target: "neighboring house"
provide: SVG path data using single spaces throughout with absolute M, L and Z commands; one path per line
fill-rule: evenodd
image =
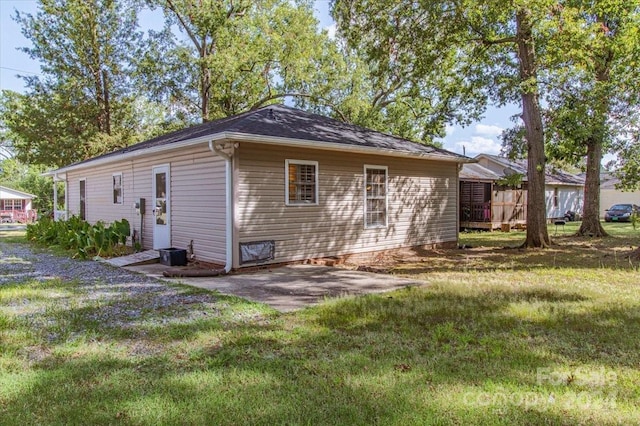
M 463 166 L 459 176 L 460 182 L 460 227 L 490 230 L 500 228 L 504 223 L 512 226 L 526 224 L 526 204 L 527 200 L 526 181 L 514 187 L 507 187 L 499 182 L 505 177 L 478 163 L 470 163 Z
M 223 264 L 227 270 L 265 263 L 275 263 L 363 253 L 414 246 L 456 245 L 458 235 L 458 167 L 471 159 L 444 150 L 416 143 L 281 105 L 274 105 L 178 131 L 51 172 L 56 180 L 66 182 L 67 212 L 92 222 L 128 219 L 145 248 L 186 248 L 192 241 L 194 253 L 199 261 Z
M 512 226 L 526 223 L 527 187 L 527 161 L 511 161 L 505 158 L 487 154 L 480 154 L 474 158 L 478 163 L 464 164 L 460 173 L 460 209 L 459 216 L 462 227 L 486 229 L 496 229 L 505 224 Z M 548 219 L 561 218 L 568 211 L 581 212 L 584 198 L 584 179 L 556 169 L 547 171 L 545 175 L 546 215 Z M 522 175 L 522 182 L 514 186 L 505 185 L 504 180 L 513 175 Z
M 640 205 L 640 190 L 632 191 L 625 191 L 617 189 L 616 187 L 621 181 L 610 173 L 601 173 L 600 177 L 601 181 L 600 190 L 600 217 L 604 219 L 605 210 L 610 208 L 613 204 L 633 204 Z
M 32 209 L 32 200 L 37 196 L 27 193 L 6 187 L 0 186 L 0 222 L 4 223 L 11 222 L 16 222 L 25 223 L 34 221 L 36 219 L 37 215 L 36 211 Z

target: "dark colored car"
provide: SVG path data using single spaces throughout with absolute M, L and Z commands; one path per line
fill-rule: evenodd
M 606 222 L 618 221 L 622 222 L 624 221 L 629 222 L 633 213 L 640 214 L 640 207 L 634 204 L 616 204 L 606 210 L 605 217 Z

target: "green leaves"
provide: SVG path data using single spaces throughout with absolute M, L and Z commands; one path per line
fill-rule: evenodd
M 309 100 L 313 103 L 322 103 L 336 76 L 333 72 L 334 65 L 340 58 L 334 45 L 325 32 L 319 32 L 310 2 L 292 2 L 284 0 L 198 2 L 187 0 L 159 0 L 152 2 L 164 11 L 168 25 L 176 25 L 185 36 L 178 36 L 168 28 L 161 32 L 151 34 L 150 44 L 153 48 L 147 52 L 142 73 L 156 100 L 163 100 L 174 105 L 190 119 L 212 120 L 281 101 L 286 97 Z
M 125 219 L 113 222 L 109 227 L 100 221 L 93 226 L 73 215 L 68 221 L 54 221 L 48 218 L 42 218 L 37 223 L 28 225 L 26 235 L 27 239 L 42 245 L 50 246 L 56 245 L 66 250 L 71 250 L 75 251 L 74 257 L 85 259 L 95 255 L 106 257 L 111 257 L 125 250 L 125 245 L 130 234 L 130 223 Z
M 25 36 L 33 45 L 22 50 L 41 62 L 41 76 L 25 77 L 27 89 L 25 95 L 4 91 L 0 100 L 0 116 L 19 159 L 25 162 L 56 166 L 61 166 L 78 161 L 130 144 L 137 136 L 139 117 L 136 121 L 130 119 L 136 111 L 131 106 L 135 98 L 131 83 L 131 72 L 135 64 L 141 39 L 137 27 L 135 8 L 127 1 L 101 0 L 39 0 L 39 9 L 35 15 L 17 13 L 15 19 L 22 27 Z M 116 134 L 118 139 L 108 139 Z

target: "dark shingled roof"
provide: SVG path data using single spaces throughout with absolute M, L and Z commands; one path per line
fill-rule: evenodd
M 225 132 L 308 141 L 319 146 L 326 143 L 377 149 L 420 156 L 425 155 L 437 156 L 464 161 L 467 157 L 442 149 L 414 142 L 336 120 L 331 118 L 282 105 L 271 105 L 233 116 L 197 125 L 154 138 L 137 144 L 72 165 L 73 166 L 109 157 L 115 157 L 133 152 L 194 139 Z

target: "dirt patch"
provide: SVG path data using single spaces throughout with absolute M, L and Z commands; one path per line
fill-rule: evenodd
M 555 243 L 550 248 L 542 249 L 524 249 L 517 247 L 494 247 L 461 245 L 457 248 L 428 249 L 424 248 L 407 248 L 381 253 L 370 259 L 350 259 L 340 266 L 345 268 L 377 273 L 394 274 L 437 272 L 460 270 L 485 270 L 498 268 L 521 269 L 543 267 L 583 267 L 591 268 L 614 267 L 639 267 L 636 262 L 640 260 L 640 248 L 629 252 L 629 243 L 624 239 L 607 238 L 601 239 L 567 236 L 554 239 Z

